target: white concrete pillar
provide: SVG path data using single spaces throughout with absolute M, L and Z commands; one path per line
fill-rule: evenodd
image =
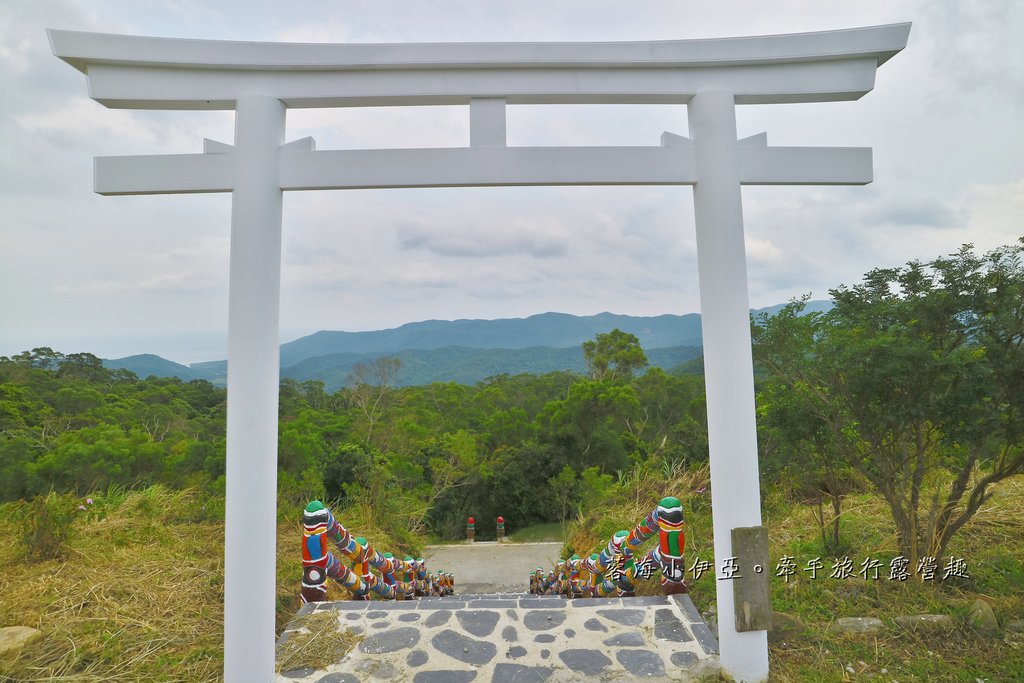
M 725 559 L 733 556 L 730 530 L 736 527 L 759 526 L 761 521 L 749 310 L 734 95 L 722 89 L 698 92 L 688 103 L 690 135 L 695 145 L 697 179 L 694 194 L 707 404 L 716 574 L 720 575 Z M 730 580 L 716 581 L 721 661 L 723 668 L 738 681 L 764 681 L 768 674 L 767 631 L 738 633 L 735 629 L 733 592 Z
M 237 99 L 236 112 L 230 258 L 227 408 L 224 665 L 226 683 L 272 681 L 274 677 L 276 566 L 276 493 L 279 375 L 279 321 L 282 197 L 278 176 L 278 158 L 285 131 L 285 107 L 279 99 L 263 95 L 245 95 Z
M 506 147 L 506 100 L 502 98 L 471 98 L 470 103 L 470 147 L 487 146 Z

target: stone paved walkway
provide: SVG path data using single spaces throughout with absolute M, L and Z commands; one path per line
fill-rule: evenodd
M 687 596 L 567 600 L 559 596 L 533 596 L 521 594 L 498 593 L 392 602 L 343 601 L 305 605 L 299 614 L 329 610 L 336 614 L 339 628 L 352 630 L 364 636 L 362 642 L 340 661 L 323 670 L 301 669 L 281 672 L 278 682 L 309 683 L 347 683 L 391 681 L 411 681 L 415 683 L 458 683 L 462 682 L 521 683 L 595 680 L 602 681 L 687 681 L 703 659 L 717 661 L 718 643 Z M 290 635 L 287 629 L 278 645 Z

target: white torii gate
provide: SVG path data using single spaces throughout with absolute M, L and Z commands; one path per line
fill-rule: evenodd
M 95 159 L 95 192 L 105 195 L 211 192 L 232 192 L 230 261 L 225 564 L 225 680 L 249 682 L 273 678 L 280 267 L 283 190 L 532 185 L 693 185 L 705 363 L 716 568 L 733 556 L 731 530 L 761 524 L 747 285 L 740 186 L 744 184 L 865 184 L 872 181 L 871 148 L 768 147 L 765 133 L 736 142 L 735 104 L 857 100 L 873 88 L 876 68 L 905 47 L 910 23 L 812 33 L 702 40 L 608 43 L 321 44 L 289 44 L 172 39 L 48 30 L 53 53 L 87 75 L 90 96 L 107 107 L 133 109 L 236 110 L 235 145 L 205 141 L 204 154 L 104 157 Z M 286 108 L 380 106 L 470 105 L 470 147 L 461 148 L 316 151 L 311 137 L 284 144 Z M 554 103 L 686 104 L 691 138 L 664 133 L 659 147 L 506 147 L 505 105 Z M 769 672 L 766 631 L 736 631 L 731 582 L 717 581 L 721 664 L 737 680 L 764 680 Z

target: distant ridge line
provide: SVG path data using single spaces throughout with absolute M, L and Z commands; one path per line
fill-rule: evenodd
M 701 356 L 701 314 L 632 316 L 604 312 L 587 317 L 548 311 L 524 318 L 435 320 L 413 322 L 385 330 L 354 332 L 322 330 L 281 345 L 281 376 L 300 380 L 322 380 L 330 391 L 342 387 L 355 364 L 369 362 L 382 356 L 397 356 L 404 362 L 396 382 L 401 385 L 453 382 L 472 384 L 498 374 L 542 373 L 562 370 L 582 373 L 585 368 L 581 347 L 583 342 L 616 328 L 637 336 L 652 365 L 668 370 Z M 151 354 L 142 354 L 103 362 L 107 367 L 128 369 L 143 377 L 153 375 L 179 378 L 183 380 L 204 379 L 223 386 L 226 379 L 226 361 L 208 361 L 185 366 Z M 829 310 L 831 301 L 808 301 L 807 312 Z M 774 314 L 786 304 L 780 304 L 750 312 Z

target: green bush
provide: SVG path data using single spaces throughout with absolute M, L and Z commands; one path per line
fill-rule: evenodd
M 95 509 L 91 498 L 81 502 L 77 497 L 51 491 L 30 501 L 17 504 L 14 510 L 13 517 L 21 530 L 19 540 L 27 560 L 39 562 L 63 556 L 77 531 L 76 524 L 83 520 L 87 521 L 102 518 L 104 512 L 100 509 Z

